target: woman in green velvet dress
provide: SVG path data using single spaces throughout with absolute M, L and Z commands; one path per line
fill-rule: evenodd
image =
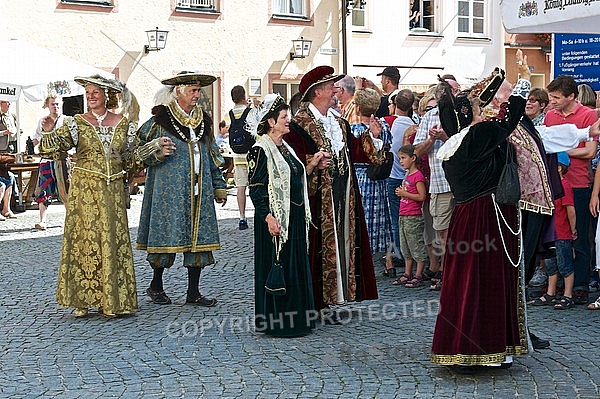
M 308 163 L 306 169 L 290 147 L 283 141 L 283 136 L 289 132 L 289 107 L 278 94 L 268 94 L 262 105 L 249 114 L 247 121 L 247 129 L 257 135 L 256 145 L 248 153 L 250 195 L 255 208 L 255 226 L 254 230 L 255 246 L 255 331 L 274 336 L 300 336 L 308 334 L 314 328 L 318 313 L 314 308 L 311 277 L 308 259 L 308 228 L 310 221 L 306 173 L 312 173 L 313 169 L 327 167 L 326 153 L 318 152 Z M 286 295 L 275 296 L 265 291 L 265 282 L 275 258 L 276 244 L 280 248 L 280 260 L 284 273 L 286 285 Z

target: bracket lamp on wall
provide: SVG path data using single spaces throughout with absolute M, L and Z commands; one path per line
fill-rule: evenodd
M 290 60 L 293 60 L 297 58 L 305 58 L 309 55 L 311 47 L 312 42 L 311 40 L 307 40 L 300 36 L 300 39 L 292 40 L 294 51 L 290 53 Z
M 147 35 L 148 43 L 149 44 L 144 46 L 144 53 L 147 54 L 151 51 L 157 51 L 165 48 L 168 32 L 169 31 L 163 30 L 159 30 L 157 26 L 156 29 L 146 31 Z

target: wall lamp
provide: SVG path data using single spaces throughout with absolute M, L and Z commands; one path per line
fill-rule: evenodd
M 300 39 L 292 40 L 294 51 L 290 53 L 290 60 L 293 60 L 297 58 L 305 58 L 309 55 L 311 47 L 312 42 L 311 40 L 307 40 L 300 36 Z
M 147 35 L 148 43 L 149 44 L 144 46 L 144 53 L 147 54 L 151 51 L 157 51 L 165 48 L 168 32 L 169 31 L 163 30 L 159 30 L 157 26 L 156 29 L 146 31 Z

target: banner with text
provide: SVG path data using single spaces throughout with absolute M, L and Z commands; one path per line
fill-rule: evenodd
M 555 34 L 553 54 L 554 54 L 554 77 L 561 75 L 571 75 L 578 83 L 587 83 L 596 91 L 600 90 L 600 35 L 570 34 Z
M 541 1 L 531 0 L 501 0 L 500 5 L 504 27 L 508 33 L 600 33 L 600 25 L 598 21 L 600 14 L 600 0 L 545 0 Z
M 21 92 L 21 87 L 12 84 L 0 83 L 0 100 L 5 101 L 10 101 L 14 102 L 18 100 Z

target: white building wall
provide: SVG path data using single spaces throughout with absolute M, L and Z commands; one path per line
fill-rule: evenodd
M 110 71 L 116 70 L 119 77 L 137 97 L 141 107 L 140 121 L 145 121 L 150 115 L 154 94 L 161 86 L 159 81 L 182 70 L 193 70 L 217 76 L 219 80 L 213 85 L 215 105 L 214 110 L 216 124 L 232 106 L 230 91 L 233 86 L 240 84 L 248 88 L 249 77 L 262 79 L 263 96 L 268 92 L 273 77 L 297 83 L 303 73 L 320 64 L 337 65 L 338 56 L 319 54 L 320 47 L 339 47 L 339 3 L 330 1 L 308 0 L 311 20 L 306 23 L 295 21 L 271 20 L 271 0 L 220 0 L 220 14 L 213 18 L 202 18 L 189 14 L 184 16 L 173 12 L 175 0 L 116 0 L 114 9 L 97 10 L 66 8 L 57 0 L 25 0 L 11 1 L 3 0 L 2 5 L 3 21 L 15 21 L 0 25 L 0 36 L 5 40 L 15 38 L 26 41 L 89 64 Z M 25 137 L 34 131 L 36 119 L 48 112 L 41 109 L 41 103 L 21 103 L 21 123 Z M 143 47 L 148 42 L 145 31 L 157 27 L 169 31 L 165 49 L 144 54 Z M 289 55 L 292 48 L 292 40 L 302 36 L 313 41 L 310 58 L 290 60 Z M 3 54 L 4 63 L 11 57 Z
M 0 34 L 3 39 L 18 38 L 97 67 L 117 72 L 119 78 L 136 94 L 141 106 L 141 122 L 149 117 L 154 94 L 160 86 L 160 80 L 184 69 L 215 75 L 220 79 L 213 85 L 215 124 L 223 117 L 232 105 L 229 92 L 234 85 L 240 84 L 248 88 L 249 77 L 261 79 L 263 95 L 269 92 L 274 82 L 298 83 L 303 74 L 317 65 L 331 65 L 340 73 L 342 66 L 341 1 L 321 0 L 308 0 L 309 22 L 288 21 L 272 18 L 271 0 L 220 0 L 220 14 L 212 18 L 203 18 L 174 12 L 176 0 L 115 0 L 115 8 L 92 12 L 89 8 L 66 8 L 57 0 L 3 0 L 2 5 L 3 21 L 11 21 L 0 26 Z M 503 33 L 498 2 L 486 1 L 486 37 L 482 39 L 461 39 L 457 37 L 457 2 L 436 0 L 436 14 L 440 35 L 410 34 L 408 27 L 409 0 L 366 0 L 367 30 L 354 33 L 348 16 L 347 55 L 348 74 L 364 76 L 379 84 L 380 78 L 376 76 L 385 66 L 396 65 L 401 67 L 402 85 L 419 88 L 435 82 L 437 74 L 452 73 L 464 84 L 488 74 L 496 65 L 503 65 Z M 24 138 L 32 133 L 37 119 L 46 113 L 41 104 L 20 102 Z M 156 27 L 169 31 L 165 49 L 144 54 L 142 49 L 147 42 L 145 31 Z M 301 37 L 313 40 L 309 58 L 289 60 L 293 40 Z M 5 63 L 11 55 L 3 55 Z
M 388 66 L 398 66 L 401 74 L 401 84 L 418 89 L 436 82 L 437 74 L 453 73 L 462 85 L 467 84 L 489 74 L 495 66 L 503 66 L 503 34 L 498 1 L 486 1 L 485 36 L 481 38 L 459 38 L 457 24 L 458 2 L 437 0 L 435 8 L 437 33 L 411 33 L 408 22 L 409 16 L 409 0 L 369 0 L 366 7 L 368 25 L 365 30 L 359 31 L 349 26 L 348 74 L 364 76 L 379 84 L 381 78 L 375 75 Z M 347 18 L 350 26 L 351 17 Z

